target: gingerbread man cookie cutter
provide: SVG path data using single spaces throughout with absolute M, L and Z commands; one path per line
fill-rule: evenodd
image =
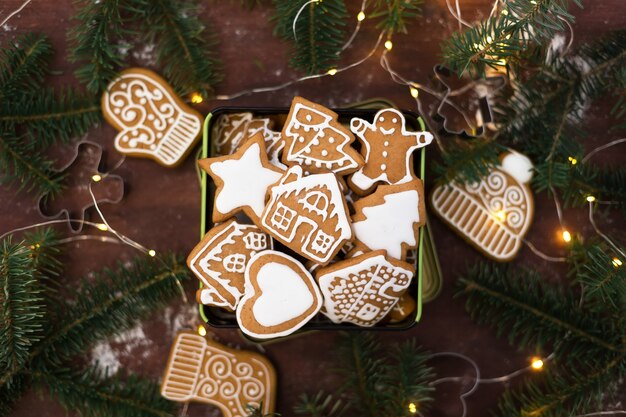
M 56 219 L 64 216 L 70 229 L 74 233 L 80 233 L 84 225 L 87 210 L 97 204 L 103 203 L 116 204 L 122 200 L 124 195 L 124 183 L 123 178 L 117 175 L 104 172 L 99 169 L 102 163 L 103 149 L 101 145 L 90 141 L 82 141 L 76 144 L 73 155 L 65 165 L 55 170 L 57 172 L 63 172 L 67 171 L 77 164 L 87 165 L 88 168 L 81 170 L 76 177 L 69 177 L 70 187 L 63 190 L 54 200 L 58 202 L 69 189 L 76 188 L 79 192 L 70 196 L 82 200 L 78 194 L 83 194 L 84 203 L 78 203 L 79 209 L 75 211 L 63 205 L 56 210 L 51 208 L 53 204 L 43 195 L 37 202 L 38 213 L 45 219 Z M 111 192 L 107 192 L 106 188 L 110 183 L 113 187 L 114 182 L 118 186 Z M 98 189 L 105 193 L 105 197 L 99 197 Z M 88 191 L 91 188 L 94 195 L 95 203 Z M 83 152 L 86 156 L 86 161 L 80 159 Z M 49 208 L 55 213 L 48 213 Z M 99 178 L 96 183 L 93 178 Z M 76 216 L 71 215 L 75 212 Z

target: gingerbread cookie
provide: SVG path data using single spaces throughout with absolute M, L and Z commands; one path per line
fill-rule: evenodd
M 301 255 L 311 260 L 325 265 L 334 257 L 344 243 L 352 238 L 352 233 L 348 211 L 335 175 L 331 173 L 317 174 L 303 176 L 302 168 L 298 166 L 292 166 L 283 176 L 280 181 L 269 190 L 269 198 L 261 219 L 261 225 L 270 235 Z
M 258 252 L 272 248 L 272 239 L 256 226 L 240 224 L 236 220 L 232 219 L 211 229 L 189 255 L 187 259 L 187 265 L 203 284 L 204 288 L 201 296 L 203 304 L 234 309 L 243 294 L 244 286 L 244 273 L 246 265 L 250 258 Z
M 240 113 L 227 113 L 220 115 L 212 125 L 212 135 L 216 155 L 229 155 L 236 149 L 233 145 L 233 142 L 238 143 L 242 140 L 246 129 L 247 123 L 253 119 L 252 113 L 248 112 L 244 112 Z
M 265 148 L 263 134 L 257 133 L 254 137 L 250 138 L 238 151 L 231 155 L 202 159 L 198 163 L 213 179 L 217 187 L 212 217 L 214 222 L 220 222 L 227 219 L 242 209 L 256 224 L 265 206 L 266 189 L 280 180 L 283 172 L 269 163 Z
M 196 401 L 210 404 L 219 408 L 224 417 L 245 417 L 249 415 L 248 405 L 262 406 L 262 415 L 270 415 L 274 412 L 276 389 L 276 372 L 267 358 L 257 353 L 232 349 L 193 333 L 189 332 L 181 332 L 177 336 L 171 351 L 161 386 L 161 395 L 169 400 L 181 402 Z
M 150 158 L 165 166 L 172 167 L 178 165 L 189 152 L 200 136 L 203 117 L 179 98 L 165 80 L 152 71 L 140 68 L 133 68 L 121 72 L 108 86 L 102 97 L 102 109 L 105 119 L 120 132 L 116 135 L 114 146 L 121 153 L 134 156 Z
M 243 142 L 254 136 L 255 134 L 260 132 L 263 136 L 265 140 L 266 153 L 271 164 L 283 170 L 289 169 L 286 165 L 281 162 L 280 157 L 282 151 L 285 145 L 285 143 L 280 132 L 273 131 L 271 128 L 272 122 L 268 119 L 254 119 L 248 123 Z
M 534 204 L 531 190 L 529 186 L 533 173 L 532 162 L 525 156 L 516 152 L 511 152 L 504 156 L 499 167 L 494 167 L 484 179 L 472 184 L 464 184 L 454 183 L 437 186 L 431 194 L 431 202 L 434 212 L 456 232 L 487 256 L 497 261 L 508 261 L 514 258 L 522 245 L 523 239 L 529 228 L 533 218 Z
M 358 136 L 363 145 L 361 151 L 365 161 L 365 165 L 348 178 L 348 182 L 354 191 L 362 195 L 369 194 L 378 182 L 390 184 L 402 184 L 417 179 L 413 172 L 413 162 L 412 155 L 413 151 L 429 144 L 434 137 L 428 132 L 411 132 L 406 130 L 404 115 L 399 110 L 389 108 L 381 110 L 375 115 L 373 124 L 359 118 L 353 118 L 351 122 L 351 131 Z
M 401 322 L 414 313 L 417 305 L 415 299 L 409 294 L 406 291 L 399 299 L 398 301 L 390 311 L 387 317 L 392 324 Z
M 301 97 L 295 97 L 282 132 L 286 144 L 282 157 L 283 162 L 288 165 L 300 164 L 308 172 L 316 172 L 331 171 L 338 174 L 343 175 L 356 171 L 363 164 L 363 160 L 358 152 L 349 145 L 355 140 L 350 131 L 338 122 L 336 113 L 318 104 L 309 101 Z
M 249 336 L 260 339 L 265 339 L 289 335 L 304 325 L 320 310 L 322 303 L 322 297 L 314 279 L 301 263 L 289 256 L 277 251 L 264 251 L 254 256 L 248 263 L 245 273 L 245 294 L 238 305 L 236 313 L 237 321 L 242 331 Z
M 425 224 L 425 207 L 423 195 L 423 186 L 421 180 L 414 180 L 410 182 L 396 185 L 380 185 L 374 194 L 360 199 L 354 203 L 355 213 L 352 217 L 353 221 L 352 225 L 358 249 L 361 244 L 371 250 L 384 249 L 390 257 L 404 261 L 407 249 L 417 248 L 419 227 Z
M 360 326 L 371 327 L 385 317 L 408 287 L 415 271 L 412 266 L 404 262 L 389 258 L 383 250 L 378 250 L 341 261 L 317 271 L 316 276 L 324 298 L 324 314 L 335 323 L 349 322 Z

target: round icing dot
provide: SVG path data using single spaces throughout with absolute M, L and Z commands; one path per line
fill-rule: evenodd
M 306 120 L 310 122 L 312 120 L 312 116 L 309 114 L 307 114 L 305 118 L 306 118 Z
M 330 137 L 328 140 L 331 144 L 335 142 L 335 138 L 334 137 Z
M 328 151 L 326 150 L 322 150 L 321 154 L 323 155 L 321 156 L 326 156 L 328 155 Z
M 382 116 L 380 116 L 379 119 L 380 122 L 384 122 L 385 120 L 386 119 Z
M 162 132 L 157 132 L 156 135 L 157 138 L 162 138 L 163 134 Z
M 320 143 L 318 139 L 316 138 L 317 139 L 313 139 L 311 143 L 314 145 L 319 145 L 319 143 Z
M 521 183 L 527 183 L 533 178 L 533 165 L 529 158 L 517 152 L 512 151 L 503 158 L 501 165 L 501 169 Z
M 169 118 L 168 121 L 170 123 L 174 123 L 175 119 L 174 121 L 174 118 Z
M 387 151 L 383 151 L 382 154 L 383 157 L 387 157 L 388 156 L 388 152 Z
M 121 110 L 118 108 L 116 108 L 112 111 L 116 114 L 119 114 Z
M 142 98 L 138 101 L 140 101 L 140 104 L 144 104 L 148 101 L 144 98 Z
M 140 133 L 136 130 L 133 130 L 132 133 L 133 136 L 136 136 Z
M 397 118 L 393 118 L 392 121 L 394 124 L 397 123 L 398 119 L 397 121 Z
M 299 142 L 303 143 L 305 139 L 304 137 L 300 136 L 298 139 Z
M 386 168 L 386 164 L 381 164 L 381 170 L 385 170 Z
M 151 144 L 153 145 L 150 145 L 150 149 L 152 150 L 156 149 L 156 145 L 155 144 Z
M 384 146 L 389 146 L 389 141 L 385 141 L 384 144 Z
M 123 89 L 127 88 L 127 84 L 126 83 L 122 83 L 121 86 L 122 90 Z
M 155 116 L 152 114 L 148 114 L 147 119 L 150 120 L 154 120 Z

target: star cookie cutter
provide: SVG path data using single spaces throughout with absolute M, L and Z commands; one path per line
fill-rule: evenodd
M 464 109 L 459 105 L 450 100 L 452 92 L 461 92 L 457 95 L 465 94 L 466 91 L 472 91 L 471 82 L 455 89 L 452 88 L 453 81 L 452 77 L 454 74 L 450 69 L 439 64 L 434 66 L 433 71 L 435 88 L 443 93 L 443 97 L 440 101 L 436 109 L 432 118 L 440 127 L 439 133 L 458 136 L 464 139 L 473 139 L 484 135 L 486 125 L 494 121 L 491 104 L 487 95 L 479 95 L 476 111 L 481 116 L 477 117 L 469 116 L 466 112 L 472 109 Z M 506 84 L 506 78 L 503 74 L 486 78 L 482 84 L 487 88 L 491 88 L 492 94 L 503 88 Z M 454 113 L 462 118 L 464 126 L 459 128 L 459 122 L 455 123 Z M 476 124 L 473 126 L 471 120 L 475 120 Z
M 40 197 L 37 206 L 39 213 L 43 218 L 52 220 L 64 216 L 70 229 L 74 233 L 80 233 L 84 225 L 87 210 L 95 205 L 89 191 L 90 186 L 95 199 L 96 204 L 106 203 L 115 204 L 120 202 L 124 195 L 124 182 L 121 176 L 100 171 L 104 151 L 101 145 L 88 141 L 81 141 L 76 145 L 73 156 L 68 163 L 54 171 L 66 173 L 64 188 L 54 199 L 48 199 L 44 196 Z M 73 226 L 77 224 L 77 229 Z

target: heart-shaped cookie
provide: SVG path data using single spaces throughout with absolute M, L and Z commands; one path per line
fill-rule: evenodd
M 270 250 L 259 253 L 252 257 L 247 265 L 245 272 L 245 285 L 244 296 L 238 305 L 236 315 L 241 330 L 246 334 L 254 338 L 265 339 L 283 336 L 293 333 L 307 322 L 320 310 L 322 303 L 322 296 L 313 278 L 303 265 L 295 259 L 280 252 Z

